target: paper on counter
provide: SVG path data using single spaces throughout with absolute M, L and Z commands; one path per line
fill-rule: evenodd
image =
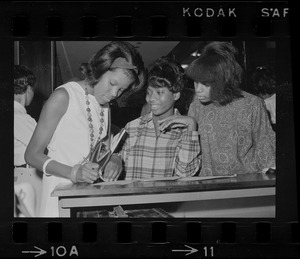
M 125 185 L 135 182 L 139 181 L 137 180 L 120 180 L 116 181 L 109 181 L 101 182 L 93 184 L 94 186 L 101 185 Z
M 135 182 L 146 182 L 165 181 L 192 181 L 211 180 L 223 178 L 229 178 L 236 177 L 236 174 L 232 175 L 220 176 L 200 176 L 182 177 L 178 176 L 170 177 L 159 177 L 144 179 L 129 180 L 125 180 L 106 182 L 102 182 L 94 184 L 95 185 L 124 185 L 129 184 Z
M 223 178 L 230 178 L 238 176 L 235 173 L 234 175 L 218 176 L 198 176 L 192 177 L 194 176 L 188 177 L 181 177 L 181 178 L 177 180 L 179 181 L 196 181 L 207 180 L 211 180 Z

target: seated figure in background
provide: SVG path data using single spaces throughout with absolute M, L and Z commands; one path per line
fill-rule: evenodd
M 180 97 L 180 93 L 184 89 L 186 82 L 183 68 L 175 61 L 166 57 L 162 57 L 155 62 L 150 68 L 148 76 L 146 100 L 151 111 L 132 121 L 128 122 L 125 128 L 128 132 L 128 136 L 122 149 L 121 154 L 125 167 L 126 180 L 159 177 L 186 176 L 193 176 L 198 172 L 201 165 L 201 159 L 199 138 L 197 130 L 197 122 L 191 117 L 180 115 L 178 110 L 174 108 L 176 102 Z
M 35 120 L 27 112 L 25 107 L 31 104 L 34 94 L 34 87 L 36 82 L 36 78 L 32 71 L 27 67 L 23 65 L 15 65 L 14 68 L 14 167 L 15 175 L 18 179 L 18 172 L 22 170 L 22 175 L 27 173 L 23 170 L 29 167 L 28 166 L 25 161 L 24 154 L 30 140 L 37 124 Z M 15 204 L 17 213 L 14 216 L 35 216 L 36 212 L 36 195 L 35 190 L 30 183 L 17 180 L 14 186 L 16 203 Z
M 254 90 L 254 94 L 255 94 L 263 99 L 266 105 L 269 115 L 273 129 L 275 128 L 276 122 L 276 81 L 275 74 L 272 67 L 268 66 L 258 66 L 260 67 L 256 67 L 255 71 L 253 73 L 251 78 Z

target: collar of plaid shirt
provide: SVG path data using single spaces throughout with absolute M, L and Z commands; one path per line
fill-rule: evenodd
M 153 113 L 151 112 L 147 114 L 142 117 L 141 120 L 140 124 L 145 124 L 153 119 Z M 177 111 L 179 110 L 175 108 L 174 110 L 174 114 L 179 116 L 181 115 L 179 111 Z

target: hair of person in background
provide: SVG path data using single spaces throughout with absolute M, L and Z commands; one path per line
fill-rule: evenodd
M 33 88 L 34 88 L 36 82 L 36 78 L 31 69 L 24 65 L 14 65 L 14 94 L 21 94 L 25 93 L 28 87 L 29 86 Z
M 131 86 L 131 90 L 135 91 L 139 89 L 143 86 L 146 80 L 146 75 L 144 67 L 144 63 L 140 54 L 135 50 L 134 46 L 127 42 L 121 41 L 113 41 L 105 46 L 92 56 L 88 63 L 82 63 L 79 69 L 84 76 L 89 85 L 94 86 L 99 82 L 103 74 L 110 70 L 114 70 L 111 67 L 114 61 L 118 58 L 123 58 L 130 64 L 137 69 L 126 69 L 130 76 L 134 77 L 134 81 Z
M 236 59 L 238 52 L 237 48 L 228 42 L 212 42 L 205 46 L 200 56 L 190 64 L 186 71 L 186 75 L 194 81 L 211 87 L 210 96 L 211 101 L 219 103 L 221 105 L 226 105 L 234 100 L 242 97 L 240 86 L 242 79 L 243 72 L 242 68 Z
M 252 81 L 254 94 L 255 94 L 264 99 L 269 97 L 276 93 L 276 78 L 275 73 L 273 67 L 269 66 L 257 66 L 252 74 L 251 79 Z

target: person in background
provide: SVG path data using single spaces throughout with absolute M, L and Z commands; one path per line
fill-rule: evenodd
M 275 168 L 275 132 L 272 130 L 265 105 L 262 99 L 258 97 L 241 90 L 240 87 L 243 71 L 236 59 L 238 51 L 231 43 L 214 41 L 205 46 L 200 57 L 193 61 L 188 67 L 186 72 L 187 76 L 193 80 L 196 96 L 190 107 L 188 115 L 194 117 L 198 123 L 198 128 L 200 136 L 202 152 L 202 167 L 199 176 L 228 175 L 247 173 L 264 172 L 270 168 Z
M 126 180 L 151 178 L 155 177 L 192 176 L 198 172 L 201 165 L 201 151 L 196 121 L 191 117 L 180 115 L 179 111 L 174 108 L 176 102 L 180 97 L 180 93 L 184 89 L 186 81 L 183 68 L 176 61 L 166 57 L 162 57 L 155 62 L 150 68 L 148 76 L 146 100 L 151 110 L 150 112 L 132 121 L 128 122 L 125 128 L 128 133 L 125 143 L 120 153 L 124 162 L 124 172 Z
M 24 154 L 30 140 L 37 124 L 35 120 L 28 114 L 25 107 L 29 105 L 32 101 L 34 96 L 34 87 L 36 82 L 36 78 L 32 71 L 27 67 L 23 65 L 15 65 L 14 68 L 14 166 L 26 168 L 28 166 L 25 161 Z
M 57 88 L 51 95 L 43 107 L 37 126 L 25 154 L 26 161 L 43 172 L 43 189 L 40 215 L 46 217 L 58 217 L 58 197 L 51 197 L 51 193 L 59 183 L 75 183 L 80 182 L 93 183 L 98 177 L 98 164 L 86 160 L 97 141 L 107 137 L 109 125 L 109 102 L 118 97 L 125 91 L 132 89 L 137 89 L 144 84 L 144 64 L 141 56 L 129 42 L 113 41 L 102 48 L 94 54 L 88 63 L 83 63 L 80 68 L 85 80 L 69 82 Z M 106 181 L 116 180 L 122 170 L 122 162 L 120 157 L 113 154 L 103 172 L 103 176 Z M 46 147 L 48 151 L 48 155 L 43 154 Z
M 36 121 L 26 112 L 26 106 L 29 106 L 33 99 L 36 80 L 35 76 L 31 69 L 24 65 L 15 65 L 14 68 L 14 168 L 15 174 L 22 169 L 29 167 L 24 158 L 25 151 L 36 127 Z M 15 195 L 17 195 L 17 201 L 21 200 L 20 202 L 26 207 L 28 214 L 21 216 L 35 216 L 36 196 L 34 188 L 29 182 L 24 182 L 20 183 L 18 182 L 14 184 Z M 22 211 L 16 210 L 20 212 L 15 215 L 16 216 L 22 215 Z
M 257 66 L 251 77 L 252 83 L 253 84 L 254 94 L 258 96 L 263 99 L 266 105 L 273 129 L 275 129 L 276 121 L 276 79 L 274 71 L 272 67 L 268 66 Z

